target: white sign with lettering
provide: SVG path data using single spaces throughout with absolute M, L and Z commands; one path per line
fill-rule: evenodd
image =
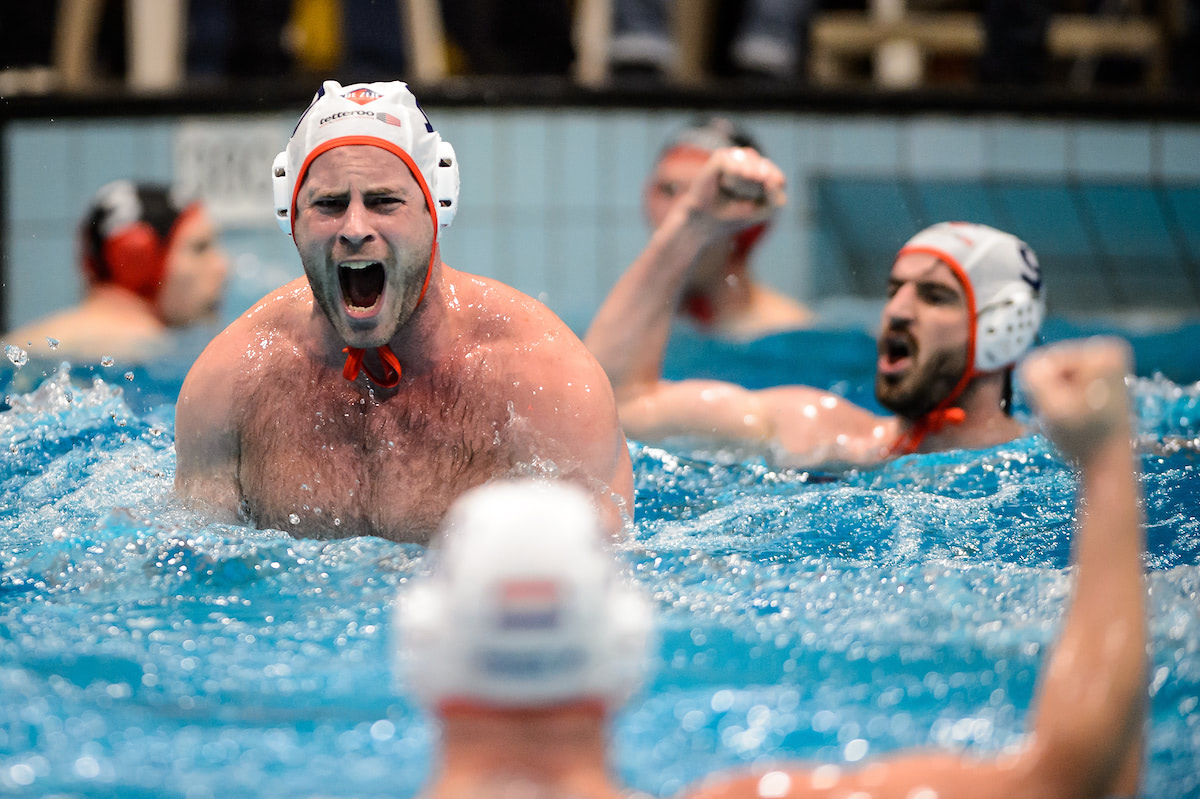
M 248 120 L 242 117 L 182 121 L 176 129 L 174 139 L 175 180 L 174 191 L 178 197 L 202 199 L 213 218 L 222 226 L 240 228 L 274 225 L 271 165 L 275 155 L 285 146 L 288 133 L 285 123 L 262 118 Z

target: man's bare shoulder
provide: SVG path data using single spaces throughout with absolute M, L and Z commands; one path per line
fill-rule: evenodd
M 299 278 L 267 294 L 231 323 L 213 339 L 197 361 L 195 368 L 218 363 L 223 371 L 233 364 L 246 365 L 261 362 L 279 350 L 280 345 L 296 337 L 306 320 L 312 317 L 313 297 L 305 278 Z
M 594 358 L 573 331 L 546 305 L 516 289 L 498 281 L 468 273 L 454 272 L 452 279 L 454 299 L 463 313 L 462 325 L 469 328 L 478 346 L 488 350 L 493 356 L 517 355 L 530 368 L 539 368 L 548 361 L 556 361 L 561 366 L 591 371 L 600 369 Z M 521 363 L 513 363 L 513 368 L 519 368 Z
M 278 359 L 296 351 L 306 320 L 312 317 L 313 298 L 305 280 L 300 278 L 266 295 L 214 337 L 189 370 L 180 395 L 180 404 L 185 405 L 195 396 L 203 397 L 204 402 L 220 405 L 220 397 L 234 397 L 245 388 L 245 379 L 252 377 L 261 379 Z
M 42 318 L 4 335 L 2 339 L 5 344 L 14 344 L 26 350 L 30 355 L 68 360 L 91 361 L 108 356 L 123 362 L 148 360 L 162 353 L 166 347 L 163 324 L 150 317 L 108 315 L 82 307 L 73 307 Z

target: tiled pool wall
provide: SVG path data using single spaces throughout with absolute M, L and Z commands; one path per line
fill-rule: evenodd
M 1200 123 L 1121 122 L 990 116 L 868 116 L 765 112 L 727 114 L 751 131 L 788 177 L 790 202 L 759 249 L 755 269 L 768 283 L 814 303 L 843 296 L 878 297 L 892 255 L 908 236 L 925 225 L 951 218 L 991 223 L 1021 235 L 1038 251 L 1044 266 L 1052 313 L 1141 309 L 1166 313 L 1200 311 Z M 463 189 L 457 219 L 443 241 L 444 260 L 452 266 L 503 280 L 543 300 L 579 329 L 648 237 L 640 206 L 643 182 L 665 137 L 698 114 L 682 111 L 551 109 L 429 109 L 429 117 L 459 153 Z M 94 120 L 22 120 L 8 123 L 5 140 L 7 321 L 13 326 L 79 299 L 81 287 L 75 264 L 75 226 L 93 190 L 108 180 L 125 177 L 179 182 L 181 137 L 196 119 L 131 118 Z M 224 239 L 244 284 L 234 292 L 229 314 L 239 311 L 260 291 L 301 273 L 294 251 L 270 219 L 269 156 L 263 152 L 260 174 L 237 203 L 263 213 L 225 215 Z M 219 136 L 253 129 L 274 149 L 281 148 L 297 115 L 276 113 L 200 120 Z M 224 169 L 253 170 L 260 155 Z

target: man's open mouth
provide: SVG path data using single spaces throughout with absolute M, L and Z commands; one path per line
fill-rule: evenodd
M 352 316 L 368 315 L 375 310 L 382 296 L 385 284 L 386 276 L 383 264 L 377 261 L 364 261 L 360 262 L 343 262 L 338 265 L 337 270 L 340 287 L 347 310 Z
M 909 335 L 898 333 L 888 333 L 883 336 L 878 346 L 879 356 L 878 367 L 880 372 L 887 373 L 896 373 L 909 367 L 916 350 L 915 344 Z

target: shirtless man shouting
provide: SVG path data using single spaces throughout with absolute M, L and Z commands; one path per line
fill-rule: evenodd
M 234 520 L 315 537 L 369 535 L 423 543 L 459 493 L 496 477 L 540 473 L 564 477 L 587 487 L 612 530 L 632 515 L 632 472 L 607 376 L 569 329 L 545 307 L 504 284 L 453 270 L 440 261 L 438 239 L 457 211 L 459 180 L 455 152 L 435 131 L 406 85 L 400 82 L 342 85 L 326 80 L 273 166 L 277 218 L 296 243 L 306 276 L 271 293 L 214 339 L 187 376 L 176 408 L 177 492 Z
M 690 436 L 767 449 L 782 463 L 798 467 L 866 465 L 907 453 L 993 447 L 1024 434 L 1023 425 L 1011 415 L 1011 383 L 1016 363 L 1034 344 L 1044 311 L 1040 267 L 1032 250 L 1016 236 L 983 225 L 943 222 L 920 232 L 902 247 L 888 277 L 888 298 L 881 315 L 875 387 L 877 400 L 895 416 L 879 416 L 832 393 L 807 386 L 790 385 L 754 390 L 719 381 L 694 379 L 668 381 L 661 376 L 673 305 L 712 242 L 766 221 L 785 200 L 784 177 L 776 166 L 748 147 L 716 150 L 657 229 L 649 245 L 620 279 L 597 312 L 585 340 L 611 378 L 626 434 L 645 442 Z

